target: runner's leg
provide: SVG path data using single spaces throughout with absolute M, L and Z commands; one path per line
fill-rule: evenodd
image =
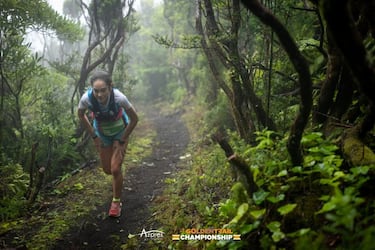
M 120 144 L 119 141 L 114 141 L 113 146 L 113 152 L 111 162 L 111 170 L 113 177 L 113 197 L 116 198 L 120 198 L 123 185 L 123 177 L 121 169 L 121 165 L 122 165 L 124 159 L 125 153 L 128 143 L 127 140 L 124 144 Z
M 112 145 L 111 146 L 101 147 L 100 150 L 100 157 L 101 163 L 103 170 L 106 174 L 112 174 L 111 169 L 111 160 L 113 152 Z

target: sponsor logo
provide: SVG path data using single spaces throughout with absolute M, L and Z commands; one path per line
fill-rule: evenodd
M 146 231 L 144 228 L 141 233 L 138 235 L 141 237 L 154 239 L 163 238 L 165 233 L 163 231 L 157 230 L 152 230 Z
M 209 241 L 213 240 L 224 241 L 231 241 L 229 240 L 240 241 L 241 239 L 241 235 L 239 234 L 234 234 L 231 229 L 223 228 L 206 228 L 202 229 L 196 228 L 192 228 L 190 229 L 186 229 L 181 231 L 181 234 L 173 234 L 172 236 L 172 240 L 175 241 L 179 241 L 200 240 L 204 240 Z

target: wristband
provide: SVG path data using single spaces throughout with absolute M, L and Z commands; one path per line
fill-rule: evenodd
M 119 140 L 119 143 L 122 145 L 126 144 L 125 143 L 125 141 L 121 140 Z
M 98 137 L 97 134 L 94 134 L 92 137 L 92 139 L 96 139 Z

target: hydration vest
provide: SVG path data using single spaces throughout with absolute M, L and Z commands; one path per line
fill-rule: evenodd
M 94 97 L 92 88 L 91 87 L 88 91 L 88 96 L 91 103 L 93 105 L 88 108 L 92 111 L 93 118 L 94 117 L 99 123 L 102 121 L 117 121 L 117 120 L 122 118 L 126 127 L 127 123 L 128 125 L 128 117 L 124 109 L 115 102 L 114 93 L 114 92 L 113 88 L 110 94 L 108 106 L 108 110 L 107 111 L 103 111 L 100 109 L 100 105 L 96 98 Z

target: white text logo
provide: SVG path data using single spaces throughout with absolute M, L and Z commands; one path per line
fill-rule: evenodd
M 144 228 L 140 234 L 139 233 L 140 237 L 151 238 L 163 238 L 164 236 L 164 232 L 157 230 L 152 230 L 146 231 Z

